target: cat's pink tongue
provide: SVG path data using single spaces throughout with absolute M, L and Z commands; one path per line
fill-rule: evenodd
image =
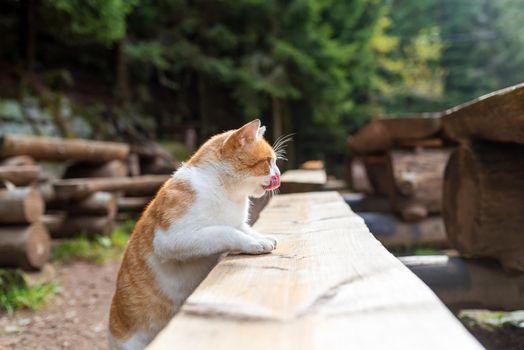
M 267 190 L 272 190 L 278 188 L 280 185 L 280 176 L 274 175 L 275 176 L 271 176 L 270 180 L 270 184 L 268 186 L 264 186 L 264 189 Z

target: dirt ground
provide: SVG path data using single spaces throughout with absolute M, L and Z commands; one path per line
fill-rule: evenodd
M 84 262 L 75 262 L 70 264 L 57 266 L 57 277 L 60 283 L 61 291 L 50 299 L 46 306 L 37 312 L 21 311 L 11 316 L 4 315 L 0 317 L 0 349 L 26 350 L 31 349 L 47 350 L 62 349 L 88 350 L 103 349 L 108 349 L 106 335 L 108 312 L 118 269 L 118 262 L 108 262 L 102 265 Z

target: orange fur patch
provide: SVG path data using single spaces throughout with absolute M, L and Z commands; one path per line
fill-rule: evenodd
M 146 259 L 152 253 L 154 234 L 157 228 L 166 229 L 175 220 L 183 216 L 195 199 L 195 192 L 186 182 L 169 179 L 161 188 L 154 199 L 148 206 L 134 229 L 125 252 L 117 280 L 117 287 L 111 304 L 109 327 L 111 334 L 119 340 L 125 340 L 135 331 L 148 328 L 152 320 L 161 322 L 169 320 L 175 312 L 173 303 L 161 292 L 147 263 Z

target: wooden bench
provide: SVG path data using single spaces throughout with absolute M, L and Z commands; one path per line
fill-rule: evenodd
M 281 177 L 281 184 L 280 193 L 297 193 L 323 190 L 324 186 L 326 185 L 327 179 L 326 173 L 324 169 L 304 170 L 306 169 L 299 169 L 295 170 L 289 170 L 283 173 Z
M 263 212 L 254 227 L 260 232 L 274 235 L 279 241 L 278 248 L 271 254 L 260 256 L 231 256 L 221 261 L 190 297 L 177 315 L 147 349 L 153 350 L 176 349 L 386 349 L 478 349 L 482 348 L 427 287 L 382 246 L 371 234 L 361 218 L 352 212 L 338 193 L 331 192 L 282 195 L 273 198 Z

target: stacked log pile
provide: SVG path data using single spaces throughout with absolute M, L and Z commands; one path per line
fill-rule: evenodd
M 444 191 L 444 219 L 449 240 L 456 249 L 465 256 L 497 258 L 506 269 L 524 271 L 524 237 L 523 233 L 524 219 L 524 83 L 493 93 L 447 111 L 443 118 L 444 129 L 450 137 L 460 142 L 460 147 L 453 152 L 445 172 Z
M 8 135 L 0 137 L 0 266 L 33 269 L 41 268 L 49 258 L 51 238 L 65 238 L 80 234 L 109 234 L 113 229 L 119 213 L 139 214 L 161 186 L 177 168 L 174 160 L 158 146 L 133 146 L 123 143 Z M 65 163 L 66 167 L 62 177 L 50 179 L 43 175 L 42 166 L 37 161 Z
M 445 167 L 453 144 L 443 135 L 441 114 L 428 114 L 424 115 L 390 119 L 374 119 L 347 141 L 352 155 L 349 171 L 349 186 L 356 192 L 361 194 L 358 200 L 354 195 L 348 197 L 347 202 L 357 210 L 363 210 L 371 214 L 366 216 L 369 227 L 380 227 L 376 234 L 386 245 L 392 248 L 405 247 L 409 248 L 419 245 L 446 246 L 447 242 L 441 217 L 443 176 Z

